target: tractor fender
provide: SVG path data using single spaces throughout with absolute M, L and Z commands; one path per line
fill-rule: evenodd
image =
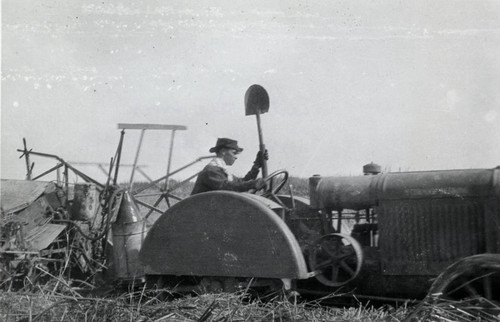
M 165 275 L 222 276 L 301 279 L 309 277 L 305 261 L 298 243 L 293 234 L 284 222 L 272 209 L 281 208 L 278 204 L 265 198 L 251 194 L 226 191 L 212 191 L 191 196 L 177 203 L 161 215 L 149 231 L 144 241 L 140 254 L 140 259 L 145 268 L 146 274 Z

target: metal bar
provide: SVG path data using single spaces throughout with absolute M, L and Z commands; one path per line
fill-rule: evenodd
M 161 213 L 163 213 L 163 210 L 156 208 L 155 207 L 148 204 L 139 200 L 134 200 L 134 201 L 143 206 L 150 209 L 151 210 Z M 147 219 L 148 215 L 145 216 Z M 151 213 L 150 211 L 149 215 L 150 213 Z
M 136 167 L 137 165 L 141 147 L 143 139 L 145 133 L 145 129 L 142 129 L 137 149 L 136 154 L 134 161 L 131 175 L 129 185 L 129 189 L 131 192 L 133 185 L 133 180 L 135 172 Z
M 84 162 L 66 161 L 69 163 L 73 165 L 91 165 L 102 166 L 102 167 L 110 165 L 108 163 L 100 162 Z M 132 164 L 120 164 L 120 166 L 125 167 L 131 167 L 134 165 Z M 147 165 L 143 165 L 137 165 L 137 167 L 147 167 Z
M 118 125 L 118 129 L 134 129 L 147 130 L 145 129 L 154 130 L 187 130 L 187 126 L 178 125 L 156 124 L 139 124 L 123 123 L 119 123 Z
M 172 197 L 177 200 L 181 200 L 183 199 L 171 194 L 170 192 L 185 184 L 187 182 L 198 175 L 202 171 L 200 171 L 195 174 L 189 177 L 178 183 L 173 187 L 171 189 L 167 190 L 163 197 L 167 203 L 167 205 L 170 209 L 170 200 L 167 198 Z
M 149 211 L 144 217 L 144 218 L 148 218 L 156 208 L 153 208 L 157 206 L 158 206 L 163 198 L 163 193 L 157 200 L 154 204 L 155 205 L 151 207 Z M 146 206 L 147 207 L 145 203 L 144 206 Z
M 172 194 L 171 193 L 167 193 L 169 197 L 175 199 L 179 201 L 184 199 L 180 197 Z
M 65 179 L 67 184 L 68 182 L 68 177 L 67 168 L 71 169 L 76 174 L 83 178 L 83 179 L 88 182 L 92 182 L 101 188 L 105 187 L 102 184 L 86 175 L 73 167 L 61 158 L 59 156 L 51 154 L 36 152 L 31 151 L 28 153 L 35 155 L 44 157 L 53 158 L 57 160 L 65 165 Z M 23 150 L 19 150 L 19 149 L 16 151 L 23 152 Z
M 104 174 L 108 176 L 108 173 L 105 167 L 110 165 L 108 163 L 96 162 L 77 162 L 69 161 L 67 162 L 73 165 L 93 165 L 98 167 Z M 133 164 L 121 164 L 118 166 L 123 167 L 133 167 Z M 148 166 L 146 165 L 138 165 L 137 164 L 136 169 L 138 172 L 140 167 L 144 168 Z M 147 177 L 147 175 L 142 171 L 140 171 L 142 175 L 146 177 L 149 181 L 152 181 L 152 179 Z
M 157 186 L 159 182 L 165 179 L 166 177 L 167 176 L 163 176 L 158 179 L 153 181 L 149 184 L 144 186 L 145 187 L 140 188 L 135 191 L 132 192 L 132 195 L 135 195 L 153 186 Z M 158 188 L 161 189 L 161 187 Z
M 170 173 L 170 177 L 171 176 L 187 168 L 200 161 L 204 159 L 213 158 L 213 156 L 203 156 L 205 157 L 201 157 L 190 163 Z M 150 184 L 143 187 L 131 193 L 134 195 L 143 191 L 155 185 L 160 182 L 166 178 L 166 176 L 164 176 L 151 182 Z
M 67 164 L 64 164 L 64 170 L 63 177 L 64 175 L 65 184 L 66 196 L 69 196 L 69 179 L 68 168 Z M 70 203 L 68 202 L 66 202 L 67 209 L 65 210 L 69 211 L 70 209 Z
M 107 178 L 106 183 L 104 190 L 107 190 L 107 187 L 108 189 L 111 178 L 111 174 L 113 169 L 114 161 L 112 157 L 110 160 L 109 169 L 108 173 L 106 173 Z M 104 172 L 104 167 L 100 166 Z
M 65 161 L 56 155 L 49 154 L 37 152 L 31 151 L 28 152 L 31 154 L 46 157 L 54 158 L 62 162 L 64 162 Z M 17 149 L 18 152 L 23 152 L 23 150 Z
M 201 171 L 187 178 L 176 184 L 171 188 L 167 190 L 167 194 L 168 193 L 175 190 L 179 187 L 183 185 L 190 180 L 198 175 Z
M 82 178 L 87 182 L 90 182 L 96 185 L 100 188 L 104 188 L 104 185 L 94 179 L 93 179 L 82 172 L 73 167 L 69 164 L 63 161 L 67 167 L 73 171 L 76 174 Z
M 150 182 L 151 182 L 154 180 L 148 176 L 142 169 L 142 166 L 138 165 L 136 168 L 137 171 L 142 175 Z
M 175 134 L 175 130 L 172 130 L 171 135 L 170 141 L 169 152 L 167 167 L 166 180 L 165 178 L 164 188 L 165 190 L 168 189 L 168 183 L 170 175 L 170 171 L 172 155 L 173 151 L 173 146 Z
M 342 211 L 338 211 L 338 216 L 337 229 L 337 233 L 341 233 L 342 221 Z
M 164 185 L 164 190 L 167 190 L 168 188 L 170 175 L 171 159 L 172 161 L 173 147 L 175 134 L 175 130 L 172 130 L 171 132 L 171 136 L 169 149 L 169 153 L 167 167 L 167 171 L 165 180 Z M 170 208 L 171 204 L 167 194 L 165 194 L 164 197 L 168 207 Z
M 159 196 L 164 194 L 164 193 L 160 191 L 155 193 L 142 194 L 138 194 L 133 197 L 135 198 L 147 197 L 154 196 Z
M 148 176 L 141 168 L 140 166 L 137 166 L 136 170 L 146 178 L 150 183 L 153 182 L 153 179 Z M 161 185 L 157 184 L 154 185 L 159 189 L 157 190 L 163 191 Z
M 117 183 L 118 172 L 120 164 L 121 154 L 125 131 L 123 129 L 121 132 L 119 143 L 116 154 L 117 154 L 116 159 L 115 172 L 113 181 L 113 185 L 116 185 Z
M 293 190 L 293 186 L 294 185 L 290 184 L 289 187 L 291 201 L 292 209 L 295 210 L 296 210 L 296 206 L 294 198 Z
M 31 173 L 29 174 L 32 174 L 35 163 L 33 162 L 32 161 L 30 168 L 29 172 Z
M 102 164 L 99 164 L 97 165 L 100 170 L 107 176 L 109 177 L 109 174 L 106 170 Z M 108 180 L 109 182 L 109 179 Z
M 55 170 L 56 170 L 63 166 L 63 163 L 59 163 L 59 164 L 48 170 L 34 178 L 31 180 L 36 180 Z M 30 180 L 29 178 L 28 180 Z
M 26 179 L 29 180 L 31 180 L 31 171 L 30 166 L 29 153 L 27 149 L 27 146 L 25 138 L 23 138 L 24 151 L 23 155 L 25 156 L 25 159 L 27 171 Z

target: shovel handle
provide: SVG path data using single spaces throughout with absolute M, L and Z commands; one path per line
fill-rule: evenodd
M 262 168 L 262 176 L 263 178 L 267 177 L 268 171 L 267 166 L 267 162 L 264 157 L 263 159 Z M 261 144 L 260 147 L 261 155 L 263 156 L 265 152 L 266 149 L 264 144 Z
M 262 128 L 261 130 L 260 114 L 258 110 L 255 115 L 256 115 L 257 125 L 258 129 L 259 143 L 260 152 L 263 157 L 266 149 L 263 141 Z M 267 159 L 266 161 L 264 157 L 263 159 L 262 168 L 262 174 L 263 178 L 267 177 L 268 172 L 267 169 Z

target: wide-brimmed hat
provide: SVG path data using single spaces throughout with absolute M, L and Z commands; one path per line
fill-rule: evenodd
M 224 148 L 233 149 L 239 151 L 237 152 L 241 152 L 244 150 L 238 146 L 238 141 L 227 138 L 218 138 L 215 146 L 211 148 L 210 148 L 209 152 L 216 152 L 221 149 Z

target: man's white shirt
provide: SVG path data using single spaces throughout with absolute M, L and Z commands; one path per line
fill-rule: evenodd
M 218 167 L 222 168 L 225 173 L 226 173 L 228 177 L 228 181 L 230 182 L 234 180 L 234 178 L 232 174 L 230 174 L 227 168 L 227 166 L 222 158 L 215 157 L 215 158 L 210 161 L 209 165 Z

